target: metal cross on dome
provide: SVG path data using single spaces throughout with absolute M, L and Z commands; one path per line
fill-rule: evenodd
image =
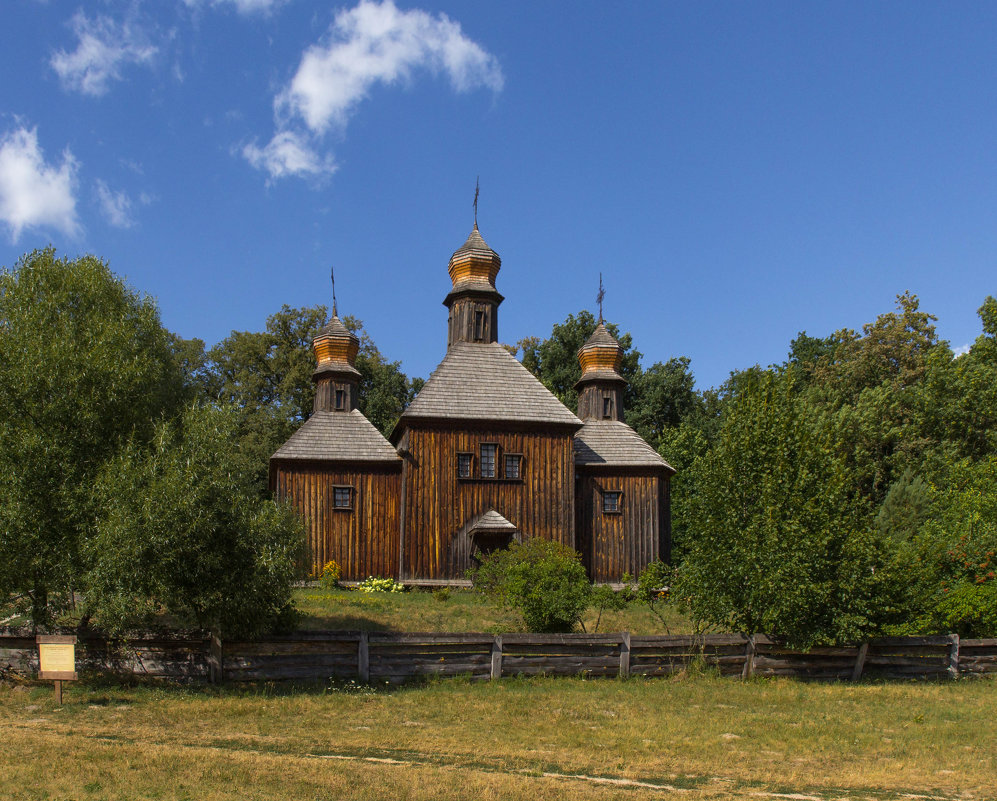
M 605 292 L 603 285 L 602 276 L 600 271 L 599 278 L 599 290 L 597 294 L 597 301 L 599 308 L 599 318 L 598 323 L 603 324 L 603 303 Z
M 474 213 L 474 224 L 477 228 L 477 214 L 479 193 L 480 189 L 479 184 L 479 175 L 476 179 L 476 185 L 474 199 L 473 203 Z
M 334 265 L 330 267 L 331 275 L 332 288 L 333 308 L 333 317 L 338 316 L 337 305 L 335 290 Z

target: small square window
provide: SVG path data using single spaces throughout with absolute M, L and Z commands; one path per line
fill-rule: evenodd
M 622 493 L 618 491 L 607 491 L 603 493 L 603 513 L 618 513 L 621 511 L 620 506 L 621 497 Z
M 482 444 L 480 448 L 481 455 L 480 466 L 480 474 L 481 478 L 496 478 L 496 462 L 498 446 L 495 444 Z
M 333 505 L 334 509 L 345 510 L 349 510 L 353 508 L 353 488 L 345 486 L 337 487 L 333 487 Z
M 345 410 L 345 391 L 341 389 L 335 389 L 335 410 Z
M 459 478 L 471 478 L 473 466 L 473 454 L 469 453 L 457 453 L 457 469 Z
M 507 479 L 517 479 L 521 478 L 521 466 L 522 456 L 517 454 L 507 454 L 504 459 L 504 477 Z

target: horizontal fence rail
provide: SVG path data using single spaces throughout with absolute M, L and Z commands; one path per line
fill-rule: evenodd
M 862 678 L 897 679 L 936 679 L 997 675 L 997 639 L 962 639 L 955 635 L 877 638 L 856 646 L 816 647 L 806 652 L 788 648 L 777 639 L 764 636 L 719 635 L 545 634 L 455 634 L 329 631 L 300 631 L 259 640 L 226 640 L 204 633 L 148 634 L 111 642 L 96 634 L 80 633 L 77 648 L 78 671 L 198 681 L 327 681 L 333 679 L 395 684 L 425 676 L 466 676 L 478 681 L 518 675 L 655 676 L 668 676 L 700 664 L 725 676 L 782 676 L 821 681 L 853 681 Z M 0 628 L 0 675 L 8 671 L 30 676 L 38 672 L 38 649 L 31 631 Z

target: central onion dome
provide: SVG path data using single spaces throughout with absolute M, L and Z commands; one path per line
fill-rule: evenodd
M 334 313 L 330 320 L 318 333 L 313 341 L 313 348 L 317 363 L 317 371 L 323 371 L 327 369 L 354 369 L 355 362 L 359 346 L 359 340 L 342 322 Z

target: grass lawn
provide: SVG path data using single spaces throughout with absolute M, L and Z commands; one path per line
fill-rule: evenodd
M 295 589 L 295 603 L 303 615 L 300 627 L 307 629 L 335 629 L 381 631 L 417 631 L 502 633 L 520 630 L 522 625 L 518 614 L 503 609 L 483 595 L 469 590 L 451 589 L 446 592 L 415 590 L 403 593 L 365 593 L 353 590 L 328 590 L 316 587 Z M 643 634 L 692 633 L 692 625 L 672 607 L 665 607 L 664 614 L 668 629 L 646 606 L 635 605 L 623 611 L 606 611 L 598 622 L 598 632 L 628 631 Z M 596 629 L 598 610 L 589 609 L 584 618 L 585 629 L 590 632 Z
M 68 686 L 65 706 L 55 707 L 50 686 L 0 686 L 0 796 L 13 800 L 58 799 L 483 799 L 665 798 L 924 799 L 994 799 L 997 786 L 997 684 L 990 680 L 935 683 L 817 685 L 784 680 L 739 681 L 692 674 L 668 680 L 507 679 L 487 684 L 453 680 L 380 691 L 362 688 L 132 687 L 85 681 Z

